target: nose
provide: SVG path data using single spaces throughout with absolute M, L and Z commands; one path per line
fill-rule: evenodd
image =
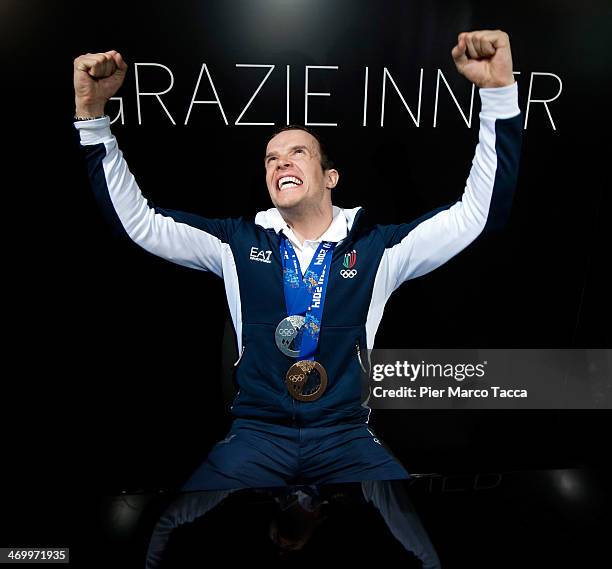
M 291 160 L 286 156 L 279 156 L 277 163 L 277 170 L 282 170 L 287 168 L 291 166 L 292 164 Z

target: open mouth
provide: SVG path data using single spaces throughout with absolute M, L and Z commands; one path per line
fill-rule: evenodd
M 278 179 L 277 186 L 280 191 L 286 190 L 297 187 L 303 184 L 302 180 L 296 177 L 290 176 L 285 176 Z

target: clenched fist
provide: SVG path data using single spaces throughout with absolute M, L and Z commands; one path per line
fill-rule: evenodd
M 74 82 L 76 115 L 80 117 L 93 117 L 103 115 L 106 102 L 116 93 L 124 81 L 128 66 L 124 61 L 120 53 L 114 50 L 106 52 L 93 54 L 89 53 L 78 57 L 74 61 Z
M 500 30 L 481 30 L 479 31 L 466 32 L 458 34 L 458 43 L 452 50 L 452 55 L 458 71 L 470 81 L 480 88 L 502 87 L 515 83 L 512 71 L 512 59 L 508 34 Z

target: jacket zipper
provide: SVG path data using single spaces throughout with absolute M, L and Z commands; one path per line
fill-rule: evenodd
M 361 354 L 361 350 L 359 340 L 357 339 L 355 344 L 358 361 L 361 368 L 364 373 L 369 375 L 362 362 Z
M 233 367 L 237 367 L 243 356 L 245 349 L 245 345 L 243 345 L 239 356 L 237 360 L 234 362 Z
M 239 356 L 237 360 L 233 363 L 233 367 L 236 368 L 240 362 L 243 356 L 245 349 L 245 345 L 243 345 Z M 239 388 L 234 398 L 230 407 L 230 411 L 234 409 L 233 408 L 240 394 L 240 390 Z

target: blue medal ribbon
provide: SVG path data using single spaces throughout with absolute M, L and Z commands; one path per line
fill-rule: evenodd
M 301 331 L 300 360 L 313 360 L 318 344 L 330 266 L 335 243 L 324 241 L 320 243 L 310 264 L 303 276 L 297 255 L 293 246 L 283 233 L 281 240 L 280 249 L 283 272 L 283 282 L 286 305 L 288 315 L 305 315 L 305 322 Z

